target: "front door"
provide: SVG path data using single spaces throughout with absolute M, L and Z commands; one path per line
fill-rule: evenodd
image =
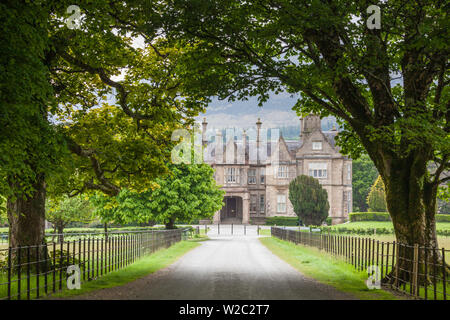
M 236 198 L 234 197 L 229 197 L 231 198 L 227 198 L 227 204 L 226 202 L 227 212 L 227 217 L 230 218 L 236 218 L 237 211 Z

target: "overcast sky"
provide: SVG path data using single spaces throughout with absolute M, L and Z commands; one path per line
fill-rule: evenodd
M 257 119 L 260 118 L 263 126 L 268 128 L 273 127 L 300 125 L 299 118 L 292 109 L 297 100 L 296 96 L 292 97 L 289 93 L 271 94 L 269 100 L 260 108 L 256 98 L 251 98 L 247 101 L 238 101 L 232 102 L 226 101 L 221 101 L 217 99 L 213 100 L 208 107 L 206 113 L 200 115 L 197 120 L 202 121 L 205 116 L 208 123 L 208 127 L 220 128 L 229 127 L 236 127 L 244 129 L 255 126 Z

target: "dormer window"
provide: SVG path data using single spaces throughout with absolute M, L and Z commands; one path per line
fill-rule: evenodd
M 313 141 L 312 144 L 312 150 L 322 150 L 322 141 Z

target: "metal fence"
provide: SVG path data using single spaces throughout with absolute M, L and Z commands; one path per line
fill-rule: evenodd
M 115 232 L 100 235 L 91 233 L 72 241 L 52 242 L 37 246 L 28 246 L 24 247 L 0 249 L 0 300 L 23 299 L 30 299 L 39 298 L 44 295 L 58 291 L 66 287 L 66 282 L 68 278 L 67 268 L 72 265 L 79 266 L 81 282 L 93 280 L 105 274 L 122 268 L 134 262 L 141 257 L 162 248 L 166 248 L 187 237 L 186 230 L 176 229 L 174 230 L 153 230 L 141 231 Z
M 148 229 L 128 230 L 119 230 L 109 231 L 105 233 L 104 231 L 88 231 L 72 232 L 70 231 L 61 233 L 49 232 L 45 232 L 45 240 L 48 244 L 48 242 L 61 242 L 61 240 L 71 241 L 86 238 L 104 238 L 110 235 L 127 234 L 135 232 L 142 232 L 154 230 L 161 230 L 159 229 Z M 0 247 L 5 246 L 3 247 L 7 247 L 9 243 L 9 232 L 2 232 L 0 235 Z
M 317 248 L 333 255 L 352 265 L 359 271 L 368 270 L 368 275 L 380 279 L 392 288 L 416 298 L 424 299 L 445 300 L 449 299 L 448 287 L 450 271 L 449 267 L 446 263 L 446 256 L 450 250 L 407 245 L 396 242 L 386 242 L 369 238 L 346 236 L 332 234 L 314 233 L 276 227 L 271 227 L 271 235 L 280 239 Z
M 205 234 L 213 235 L 217 234 L 218 235 L 260 235 L 260 225 L 233 224 L 209 224 L 203 226 Z M 197 233 L 199 233 L 201 227 L 197 225 Z

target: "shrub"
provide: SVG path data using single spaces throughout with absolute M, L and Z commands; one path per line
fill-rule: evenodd
M 369 211 L 373 211 L 378 212 L 387 211 L 386 209 L 385 188 L 383 181 L 379 175 L 377 179 L 375 182 L 371 188 L 371 189 L 367 198 L 367 202 L 369 210 Z
M 349 214 L 349 218 L 350 222 L 365 221 L 391 221 L 391 219 L 389 213 L 385 212 L 355 212 Z
M 448 214 L 436 214 L 436 222 L 450 222 L 450 215 Z
M 385 212 L 355 212 L 349 214 L 349 218 L 350 222 L 367 221 L 391 221 L 391 219 L 389 213 Z M 436 214 L 435 219 L 436 217 L 436 222 L 450 222 L 450 215 L 442 214 Z
M 289 185 L 289 199 L 293 206 L 294 211 L 305 225 L 321 225 L 328 216 L 329 206 L 327 191 L 322 186 L 319 182 L 319 180 L 309 176 L 301 175 L 291 181 Z
M 265 224 L 268 225 L 287 226 L 298 226 L 299 224 L 299 218 L 297 217 L 289 217 L 275 216 L 273 217 L 267 217 L 266 220 Z

